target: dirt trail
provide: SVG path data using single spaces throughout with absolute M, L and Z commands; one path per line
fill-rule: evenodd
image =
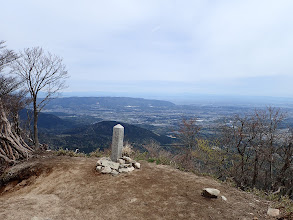
M 48 219 L 52 220 L 71 219 L 85 220 L 98 219 L 181 219 L 250 219 L 257 217 L 261 219 L 271 219 L 266 214 L 269 202 L 258 199 L 252 195 L 220 183 L 210 178 L 197 176 L 191 173 L 182 172 L 168 166 L 158 165 L 142 162 L 142 168 L 127 174 L 121 174 L 115 177 L 108 175 L 99 174 L 94 170 L 97 159 L 91 158 L 50 157 L 37 159 L 35 163 L 45 171 L 37 177 L 33 176 L 12 187 L 8 185 L 0 197 L 0 219 L 11 220 Z M 201 192 L 204 187 L 218 188 L 223 196 L 228 197 L 226 202 L 221 199 L 208 199 L 201 196 Z

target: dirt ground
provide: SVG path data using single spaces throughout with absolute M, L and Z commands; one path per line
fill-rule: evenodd
M 270 203 L 257 198 L 251 194 L 240 191 L 225 184 L 220 183 L 208 177 L 203 177 L 190 173 L 180 171 L 168 166 L 151 164 L 142 161 L 141 169 L 129 173 L 116 176 L 98 174 L 95 170 L 96 158 L 77 158 L 61 156 L 43 156 L 31 162 L 30 166 L 36 174 L 27 179 L 20 182 L 16 181 L 12 182 L 2 189 L 0 197 L 0 220 L 49 220 L 76 219 L 80 220 L 134 219 L 231 219 L 251 219 L 255 217 L 259 219 L 275 219 L 267 217 L 266 213 Z M 228 201 L 220 199 L 209 199 L 201 196 L 202 189 L 206 187 L 218 188 Z

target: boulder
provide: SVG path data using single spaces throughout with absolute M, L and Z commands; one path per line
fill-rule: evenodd
M 209 198 L 216 198 L 220 195 L 220 191 L 218 189 L 210 188 L 204 188 L 202 192 L 202 196 Z

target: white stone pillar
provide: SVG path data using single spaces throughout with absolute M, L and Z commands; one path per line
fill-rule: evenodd
M 124 127 L 122 125 L 118 124 L 117 125 L 113 127 L 112 145 L 111 150 L 112 150 L 111 155 L 111 160 L 115 162 L 117 162 L 118 159 L 122 157 L 123 140 L 124 136 Z

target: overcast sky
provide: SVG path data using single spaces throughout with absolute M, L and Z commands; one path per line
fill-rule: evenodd
M 68 92 L 109 92 L 138 94 L 143 93 L 179 94 L 183 93 L 198 94 L 220 94 L 293 97 L 293 0 L 224 0 L 220 1 L 202 0 L 85 0 L 52 0 L 48 1 L 32 0 L 10 0 L 1 2 L 0 25 L 0 40 L 5 40 L 8 48 L 18 51 L 27 47 L 39 46 L 63 58 L 70 75 Z

